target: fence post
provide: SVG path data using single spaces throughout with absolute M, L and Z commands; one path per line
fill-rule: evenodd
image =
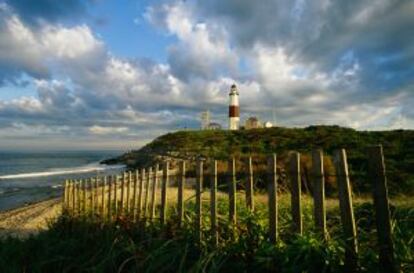
M 92 215 L 93 209 L 93 205 L 92 198 L 93 200 L 92 187 L 92 178 L 90 178 L 86 180 L 86 189 L 88 205 L 87 206 L 88 215 Z
M 236 187 L 236 164 L 235 159 L 233 156 L 229 163 L 230 167 L 230 180 L 228 183 L 229 191 L 228 189 L 229 199 L 229 219 L 233 227 L 233 231 L 235 229 L 236 223 L 237 222 L 236 209 L 237 204 L 236 195 L 237 188 Z
M 301 199 L 301 183 L 300 160 L 300 153 L 296 152 L 291 155 L 290 167 L 291 183 L 291 208 L 293 224 L 293 228 L 296 233 L 302 234 L 303 230 L 302 216 Z
M 82 179 L 80 179 L 79 182 L 80 201 L 79 213 L 81 217 L 82 216 L 84 212 L 84 201 L 85 203 L 84 194 L 84 180 Z
M 211 231 L 214 245 L 217 246 L 218 244 L 218 235 L 217 214 L 217 161 L 212 159 L 210 168 L 210 201 L 211 223 Z
M 198 158 L 197 162 L 196 175 L 196 228 L 198 243 L 201 243 L 202 235 L 202 199 L 203 179 L 203 160 Z
M 371 184 L 373 185 L 373 195 L 378 239 L 379 247 L 379 253 L 380 271 L 385 273 L 386 272 L 394 273 L 395 272 L 400 272 L 399 267 L 394 256 L 394 248 L 392 238 L 392 233 L 390 215 L 387 184 L 385 165 L 382 145 L 373 146 L 368 148 L 368 172 Z
M 70 187 L 69 181 L 67 178 L 64 183 L 64 207 L 67 212 L 69 210 L 70 196 L 70 191 L 69 187 Z
M 112 221 L 112 200 L 111 196 L 112 194 L 113 178 L 112 176 L 108 176 L 108 203 L 107 207 L 108 219 L 109 222 Z
M 128 178 L 126 182 L 126 206 L 125 211 L 126 209 L 126 214 L 129 215 L 130 209 L 129 211 L 130 207 L 131 198 L 130 194 L 131 182 L 131 171 L 128 171 Z
M 84 214 L 85 216 L 89 214 L 90 210 L 89 207 L 90 203 L 89 198 L 89 178 L 85 178 L 84 181 L 84 206 L 85 206 L 84 210 Z
M 63 206 L 62 204 L 63 209 L 67 211 L 68 209 L 68 191 L 69 193 L 68 188 L 68 180 L 65 180 L 64 183 L 63 200 Z
M 75 216 L 76 210 L 76 185 L 74 180 L 71 180 L 72 188 L 71 187 L 72 195 L 72 216 Z
M 99 190 L 98 190 L 101 183 L 100 182 L 100 178 L 97 176 L 96 175 L 96 180 L 94 185 L 95 199 L 95 212 L 98 216 L 99 212 Z
M 115 220 L 118 216 L 119 212 L 118 195 L 118 175 L 114 175 L 113 178 L 112 183 L 113 181 L 114 195 L 114 206 Z
M 145 187 L 146 189 L 145 193 L 144 208 L 144 219 L 146 223 L 148 217 L 149 211 L 149 200 L 150 182 L 152 174 L 152 167 L 149 167 L 148 169 L 146 183 Z
M 134 223 L 136 221 L 137 211 L 137 193 L 138 181 L 138 177 L 139 173 L 138 170 L 135 170 L 134 174 L 133 185 L 133 194 L 132 201 L 133 219 Z
M 72 212 L 72 216 L 75 216 L 76 210 L 76 180 L 71 179 L 70 182 L 71 180 L 71 194 L 72 198 L 71 200 Z
M 356 272 L 358 265 L 358 256 L 356 227 L 355 223 L 352 202 L 352 190 L 350 181 L 349 176 L 348 168 L 347 157 L 345 149 L 340 149 L 342 150 L 335 151 L 335 160 L 337 179 L 339 198 L 341 218 L 345 240 L 346 245 L 345 254 L 345 264 L 346 272 Z
M 151 206 L 150 221 L 152 222 L 155 217 L 156 201 L 156 195 L 158 180 L 158 176 L 159 166 L 157 163 L 154 168 L 153 181 L 152 189 Z
M 141 171 L 141 176 L 139 182 L 140 180 L 139 186 L 139 190 L 138 207 L 138 220 L 141 220 L 143 215 L 142 211 L 143 209 L 143 202 L 144 186 L 146 174 L 145 172 L 145 168 L 144 167 Z
M 166 220 L 167 206 L 167 188 L 169 181 L 169 161 L 165 161 L 163 168 L 163 179 L 161 193 L 161 203 L 160 220 L 161 224 L 165 224 Z
M 325 180 L 324 175 L 323 156 L 323 151 L 319 149 L 312 152 L 312 162 L 314 183 L 314 207 L 315 225 L 320 231 L 324 239 L 326 239 L 326 220 L 325 197 Z
M 101 185 L 101 215 L 102 219 L 105 219 L 105 206 L 106 208 L 105 194 L 107 183 L 107 176 L 104 176 Z
M 81 190 L 82 190 L 81 186 L 82 188 L 81 181 L 83 180 L 78 180 L 76 188 L 77 194 L 76 193 L 77 197 L 77 215 L 80 216 L 81 214 L 81 201 L 82 195 Z
M 86 180 L 81 180 L 82 184 L 82 197 L 83 201 L 82 208 L 83 216 L 85 216 L 86 212 L 87 195 L 87 187 L 86 189 L 87 185 L 87 180 L 85 179 Z
M 93 184 L 92 183 L 93 189 L 94 197 L 93 201 L 94 213 L 97 214 L 99 213 L 98 202 L 99 202 L 98 197 L 99 199 L 98 185 L 99 187 L 99 178 L 97 175 Z
M 269 231 L 270 239 L 272 243 L 276 243 L 278 234 L 277 233 L 278 220 L 277 197 L 277 161 L 276 154 L 273 154 L 268 160 L 269 179 L 268 188 L 268 193 L 269 197 L 268 199 L 269 205 L 268 203 L 269 211 Z
M 253 168 L 252 157 L 250 156 L 248 161 L 249 173 L 249 178 L 247 179 L 246 192 L 246 203 L 247 207 L 250 211 L 254 211 L 254 177 L 253 172 L 254 172 Z
M 89 197 L 90 205 L 90 213 L 93 217 L 94 213 L 94 183 L 93 178 L 90 178 L 89 181 L 89 191 L 90 199 Z
M 178 199 L 177 197 L 178 217 L 179 225 L 181 228 L 183 224 L 184 214 L 184 198 L 183 196 L 184 192 L 184 188 L 186 177 L 185 178 L 186 170 L 186 162 L 183 160 L 179 166 L 179 173 L 180 177 L 178 181 Z
M 121 188 L 120 205 L 120 210 L 119 215 L 124 215 L 125 211 L 125 190 L 126 178 L 126 174 L 125 170 L 122 174 L 121 179 Z

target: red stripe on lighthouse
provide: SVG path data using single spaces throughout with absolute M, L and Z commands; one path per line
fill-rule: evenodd
M 229 117 L 239 117 L 240 115 L 240 111 L 239 106 L 231 106 L 233 105 L 229 106 Z

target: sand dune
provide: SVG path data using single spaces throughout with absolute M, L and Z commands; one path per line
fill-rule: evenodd
M 0 236 L 15 236 L 23 238 L 28 236 L 31 234 L 35 234 L 42 230 L 47 229 L 49 220 L 51 221 L 60 215 L 62 206 L 60 197 L 55 199 L 47 200 L 23 207 L 0 213 Z

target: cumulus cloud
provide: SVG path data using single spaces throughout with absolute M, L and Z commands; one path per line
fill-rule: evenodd
M 6 9 L 0 10 L 0 85 L 5 83 L 5 81 L 14 81 L 24 73 L 38 79 L 49 78 L 51 73 L 51 66 L 58 64 L 62 65 L 61 69 L 73 69 L 73 63 L 86 66 L 93 66 L 100 57 L 105 54 L 103 43 L 94 36 L 91 31 L 86 25 L 82 25 L 69 28 L 61 26 L 45 25 L 39 29 L 34 29 L 29 27 L 22 22 L 20 18 Z
M 175 35 L 179 41 L 168 48 L 169 55 L 168 60 L 174 75 L 187 82 L 196 77 L 208 79 L 214 79 L 219 75 L 234 72 L 238 64 L 238 56 L 230 48 L 226 31 L 219 25 L 209 22 L 209 24 L 197 21 L 192 12 L 192 3 L 177 2 L 173 4 L 164 4 L 157 7 L 148 8 L 145 17 L 152 23 L 166 29 L 170 35 Z
M 228 91 L 231 84 L 238 83 L 243 118 L 253 115 L 272 120 L 274 111 L 279 125 L 305 126 L 311 124 L 337 124 L 362 129 L 414 128 L 414 113 L 411 106 L 414 102 L 413 85 L 414 35 L 413 2 L 400 0 L 360 1 L 297 0 L 288 2 L 265 0 L 260 2 L 235 0 L 223 1 L 173 1 L 164 0 L 147 8 L 143 18 L 167 35 L 176 38 L 166 47 L 167 57 L 165 64 L 142 58 L 138 59 L 120 58 L 110 51 L 103 40 L 85 24 L 65 26 L 56 18 L 35 12 L 30 17 L 19 4 L 8 3 L 0 6 L 0 85 L 8 84 L 17 85 L 25 76 L 32 82 L 37 94 L 34 98 L 29 96 L 0 102 L 0 135 L 11 137 L 9 132 L 23 138 L 24 132 L 34 135 L 59 136 L 67 142 L 71 137 L 85 140 L 98 139 L 102 145 L 124 138 L 131 146 L 137 138 L 148 140 L 165 131 L 186 127 L 197 128 L 199 111 L 211 109 L 214 119 L 226 125 Z M 61 16 L 58 11 L 65 5 L 73 6 L 67 10 L 84 10 L 75 0 L 64 4 L 56 4 L 55 16 Z

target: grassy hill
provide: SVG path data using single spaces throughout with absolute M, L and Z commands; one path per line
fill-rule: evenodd
M 403 193 L 408 194 L 414 193 L 414 130 L 376 131 L 357 131 L 353 129 L 334 126 L 311 126 L 306 128 L 287 128 L 279 127 L 263 129 L 232 131 L 219 130 L 211 131 L 181 131 L 167 134 L 159 137 L 138 150 L 127 153 L 117 158 L 105 161 L 108 163 L 123 163 L 132 168 L 149 166 L 165 158 L 192 159 L 200 155 L 209 158 L 213 157 L 224 162 L 233 156 L 237 158 L 239 165 L 244 164 L 249 155 L 255 156 L 255 166 L 263 169 L 265 165 L 265 156 L 274 153 L 278 154 L 278 166 L 283 174 L 290 151 L 297 151 L 302 153 L 302 167 L 305 174 L 309 172 L 311 166 L 310 153 L 314 148 L 322 148 L 326 156 L 325 168 L 327 173 L 327 182 L 334 185 L 334 179 L 330 178 L 330 174 L 334 174 L 331 157 L 335 149 L 342 148 L 347 149 L 351 175 L 355 190 L 363 193 L 371 190 L 370 186 L 366 181 L 367 154 L 365 149 L 371 145 L 382 144 L 384 148 L 389 185 L 391 194 Z M 226 169 L 226 165 L 222 165 L 221 170 Z

